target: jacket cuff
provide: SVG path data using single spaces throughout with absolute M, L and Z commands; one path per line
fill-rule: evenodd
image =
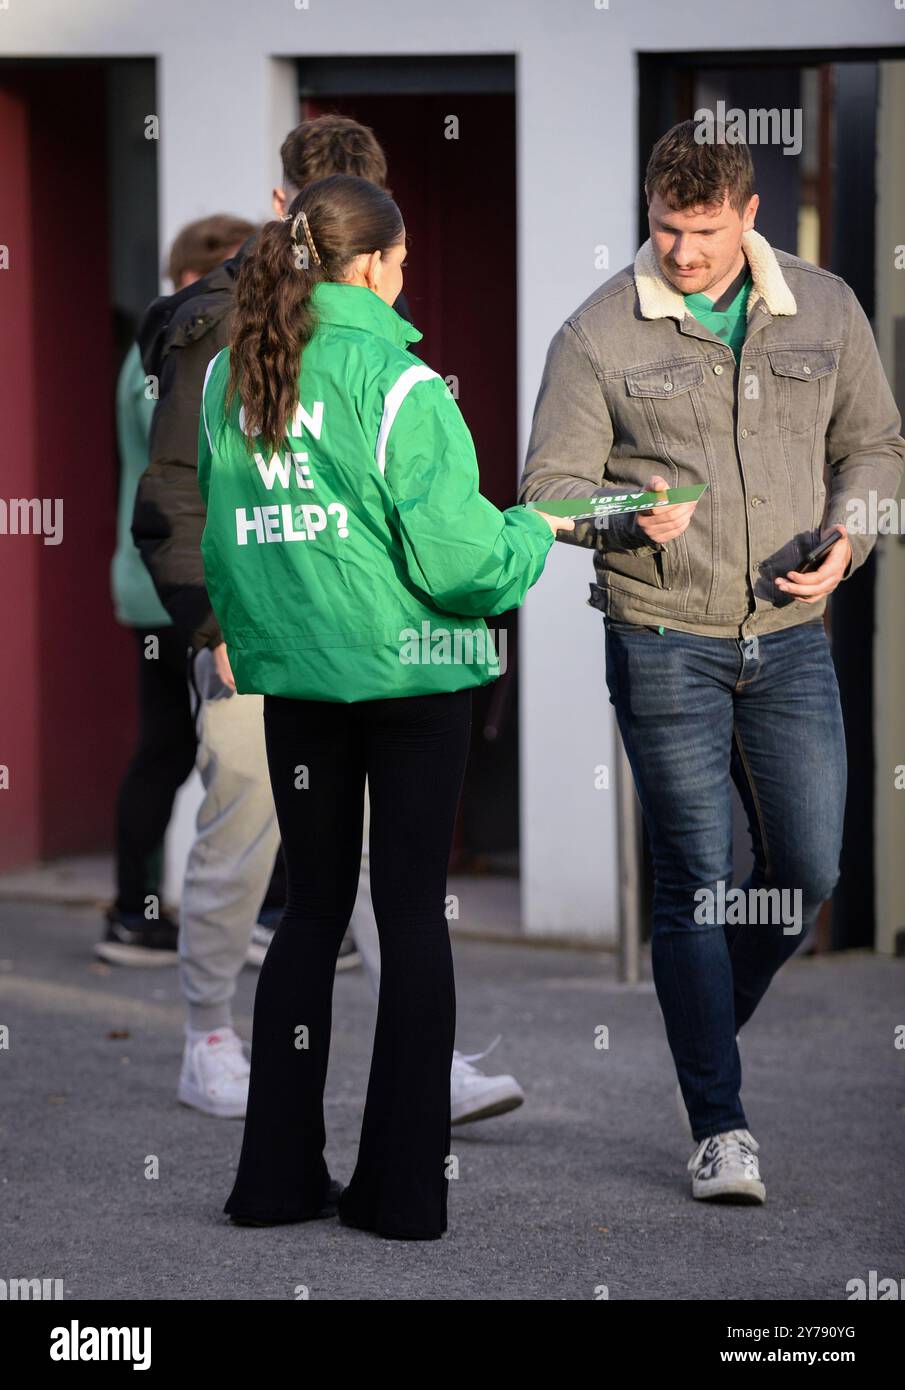
M 847 537 L 851 546 L 851 557 L 847 568 L 843 574 L 840 582 L 847 580 L 864 564 L 874 546 L 876 540 L 875 536 L 848 533 Z
M 192 634 L 191 643 L 196 652 L 208 647 L 212 649 L 220 645 L 224 640 L 222 631 L 212 611 L 209 619 Z
M 849 579 L 866 561 L 876 541 L 876 535 L 866 531 L 851 531 L 847 529 L 846 534 L 851 546 L 852 553 L 849 564 L 840 582 Z M 828 529 L 838 524 L 848 527 L 851 520 L 849 509 L 850 494 L 838 494 L 830 499 L 830 503 L 818 534 L 822 536 Z
M 635 524 L 635 514 L 621 515 L 617 514 L 607 518 L 607 526 L 600 526 L 594 521 L 577 522 L 573 531 L 559 531 L 555 538 L 562 543 L 576 545 L 602 552 L 630 552 L 642 555 L 653 555 L 664 548 L 659 542 L 650 542 Z
M 591 523 L 597 530 L 596 548 L 604 552 L 611 551 L 626 551 L 641 555 L 652 555 L 664 548 L 659 542 L 650 541 L 637 524 L 637 513 L 617 514 L 605 518 L 607 525 L 596 527 L 596 523 Z

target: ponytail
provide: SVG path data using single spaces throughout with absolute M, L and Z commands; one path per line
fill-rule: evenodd
M 230 352 L 230 370 L 226 396 L 227 410 L 238 392 L 243 408 L 243 429 L 250 448 L 252 436 L 259 436 L 271 451 L 276 449 L 298 402 L 297 384 L 303 345 L 313 336 L 315 320 L 310 298 L 314 284 L 323 277 L 323 267 L 314 262 L 305 240 L 300 245 L 297 236 L 299 216 L 268 223 L 262 231 L 253 253 L 243 261 L 237 280 L 234 328 Z
M 386 191 L 368 180 L 354 175 L 332 175 L 310 184 L 294 199 L 285 218 L 265 224 L 252 253 L 243 261 L 237 280 L 226 403 L 227 410 L 238 393 L 243 410 L 242 427 L 250 450 L 254 436 L 273 452 L 278 448 L 298 403 L 298 383 L 303 349 L 315 332 L 317 318 L 310 298 L 317 282 L 343 280 L 354 257 L 378 250 L 384 253 L 401 239 L 404 230 L 400 210 Z

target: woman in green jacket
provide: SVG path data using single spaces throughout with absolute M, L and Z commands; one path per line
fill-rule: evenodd
M 263 692 L 268 764 L 288 868 L 288 903 L 261 970 L 255 1002 L 248 1107 L 239 1169 L 226 1209 L 236 1223 L 271 1224 L 339 1214 L 344 1223 L 396 1239 L 435 1239 L 446 1229 L 446 1165 L 450 1141 L 449 1077 L 455 1028 L 454 979 L 445 910 L 447 866 L 470 733 L 470 691 L 500 674 L 485 618 L 518 606 L 539 576 L 556 531 L 573 523 L 516 507 L 502 513 L 481 495 L 473 441 L 446 384 L 406 349 L 422 336 L 390 307 L 401 290 L 405 234 L 400 210 L 385 191 L 361 178 L 338 174 L 306 186 L 281 222 L 268 223 L 239 275 L 231 346 L 212 361 L 205 381 L 199 433 L 199 482 L 208 512 L 202 545 L 208 591 L 222 628 L 238 692 Z M 358 890 L 365 780 L 370 792 L 371 886 L 382 954 L 376 1033 L 357 1164 L 348 1188 L 331 1181 L 324 1158 L 323 1092 L 328 1060 L 334 963 Z

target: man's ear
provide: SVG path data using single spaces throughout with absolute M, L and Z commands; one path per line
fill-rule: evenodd
M 274 187 L 272 191 L 272 205 L 274 213 L 278 218 L 282 218 L 285 214 L 288 200 L 285 190 L 281 187 Z
M 759 206 L 759 195 L 753 194 L 745 213 L 743 220 L 743 230 L 746 231 L 753 228 L 757 211 Z

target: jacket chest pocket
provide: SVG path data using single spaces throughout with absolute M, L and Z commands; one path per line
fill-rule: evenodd
M 824 403 L 832 401 L 838 364 L 838 353 L 830 349 L 790 349 L 767 350 L 770 366 L 779 390 L 780 404 L 779 418 L 780 428 L 794 434 L 805 434 L 813 431 L 821 414 L 828 418 L 829 410 L 821 410 Z
M 653 367 L 640 367 L 627 370 L 624 375 L 625 389 L 624 407 L 628 423 L 638 441 L 652 437 L 659 447 L 658 451 L 668 459 L 677 447 L 697 443 L 700 433 L 693 395 L 694 389 L 702 386 L 704 378 L 703 365 L 699 362 L 682 362 Z

